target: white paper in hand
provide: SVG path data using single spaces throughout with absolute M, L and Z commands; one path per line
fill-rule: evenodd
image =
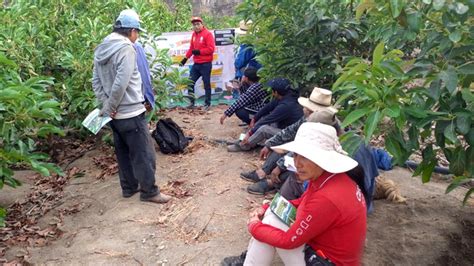
M 294 163 L 294 158 L 290 156 L 286 155 L 284 156 L 285 162 L 284 160 L 284 165 L 287 169 L 289 171 L 295 172 L 297 171 L 296 167 Z
M 108 122 L 112 120 L 109 116 L 105 117 L 99 116 L 100 110 L 96 108 L 90 113 L 88 115 L 81 124 L 94 134 L 97 134 L 103 126 L 107 124 Z

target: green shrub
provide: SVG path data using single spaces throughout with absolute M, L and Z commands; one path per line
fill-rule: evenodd
M 14 179 L 12 167 L 17 166 L 29 167 L 37 171 L 43 175 L 49 176 L 51 172 L 58 173 L 62 173 L 58 167 L 51 163 L 44 162 L 48 157 L 47 155 L 35 152 L 35 146 L 36 140 L 49 137 L 52 134 L 56 134 L 63 135 L 63 131 L 53 124 L 61 120 L 61 115 L 62 111 L 59 103 L 48 90 L 54 85 L 53 79 L 45 77 L 35 77 L 25 80 L 21 78 L 18 72 L 18 66 L 12 61 L 5 57 L 4 53 L 0 53 L 0 134 L 2 137 L 0 141 L 0 190 L 5 185 L 15 187 L 21 184 L 18 180 Z M 0 226 L 3 226 L 3 218 L 5 211 L 0 208 Z
M 363 54 L 370 50 L 371 45 L 370 41 L 363 43 L 361 37 L 365 34 L 366 26 L 362 23 L 355 20 L 352 12 L 350 1 L 315 1 L 265 0 L 246 0 L 238 9 L 239 15 L 254 22 L 251 33 L 243 38 L 243 42 L 251 44 L 255 47 L 258 60 L 262 63 L 263 67 L 260 73 L 265 79 L 277 76 L 282 76 L 290 79 L 295 85 L 312 88 L 315 84 L 320 87 L 329 88 L 337 77 L 336 69 L 340 69 L 349 56 L 354 56 Z
M 364 59 L 355 59 L 347 64 L 342 74 L 333 87 L 344 96 L 338 100 L 342 103 L 351 98 L 352 104 L 345 104 L 346 119 L 344 125 L 360 120 L 363 126 L 366 142 L 374 135 L 386 134 L 385 147 L 395 158 L 395 162 L 400 165 L 416 150 L 421 149 L 423 160 L 413 175 L 421 175 L 423 182 L 428 182 L 437 163 L 437 153 L 441 151 L 449 162 L 449 169 L 456 177 L 446 192 L 450 191 L 461 184 L 471 182 L 474 176 L 474 95 L 473 91 L 474 69 L 474 41 L 473 26 L 474 2 L 463 3 L 454 1 L 380 1 L 365 0 L 356 8 L 360 17 L 367 11 L 367 20 L 371 21 L 369 31 L 372 37 L 381 40 L 393 39 L 378 28 L 391 29 L 392 33 L 403 41 L 410 42 L 412 46 L 401 46 L 406 52 L 410 52 L 409 48 L 415 46 L 419 51 L 408 56 L 396 49 L 384 55 L 385 42 L 380 43 L 374 51 L 371 61 Z M 388 127 L 381 122 L 386 116 L 394 123 L 389 123 Z M 472 186 L 465 196 L 464 204 L 474 190 Z M 388 46 L 393 47 L 395 42 L 389 42 Z M 415 58 L 407 61 L 402 61 L 403 58 Z

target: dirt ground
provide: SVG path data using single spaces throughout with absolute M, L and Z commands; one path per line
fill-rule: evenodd
M 227 153 L 225 145 L 211 141 L 217 139 L 234 140 L 243 130 L 236 117 L 228 118 L 223 126 L 218 123 L 225 106 L 216 106 L 206 113 L 201 111 L 174 110 L 166 113 L 187 132 L 195 137 L 189 152 L 182 155 L 166 156 L 157 151 L 157 182 L 163 191 L 176 195 L 172 201 L 164 205 L 140 202 L 137 194 L 129 199 L 122 198 L 117 175 L 96 179 L 100 170 L 91 158 L 101 155 L 101 150 L 97 149 L 90 151 L 69 165 L 85 172 L 83 176 L 71 179 L 64 188 L 63 198 L 37 224 L 42 229 L 58 219 L 58 212 L 62 213 L 59 229 L 61 233 L 60 237 L 44 246 L 19 244 L 4 249 L 3 262 L 17 260 L 37 264 L 62 265 L 94 264 L 101 265 L 218 265 L 225 256 L 240 254 L 245 249 L 250 237 L 246 229 L 246 221 L 249 210 L 262 202 L 263 198 L 248 194 L 245 190 L 249 183 L 239 178 L 239 173 L 261 165 L 257 152 L 243 153 Z M 411 177 L 411 172 L 401 167 L 382 174 L 397 183 L 403 196 L 407 198 L 407 204 L 398 204 L 383 200 L 375 201 L 375 211 L 369 215 L 367 239 L 363 261 L 364 265 L 474 265 L 474 208 L 472 201 L 463 208 L 461 201 L 466 189 L 460 188 L 449 194 L 444 193 L 447 183 L 441 179 L 422 185 L 420 179 Z M 7 206 L 16 201 L 21 201 L 33 186 L 30 171 L 19 171 L 16 176 L 26 184 L 18 189 L 4 188 L 0 194 L 0 205 Z M 281 264 L 277 258 L 275 264 Z

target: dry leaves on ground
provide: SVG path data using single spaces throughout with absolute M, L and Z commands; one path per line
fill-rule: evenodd
M 186 180 L 169 180 L 165 185 L 161 186 L 160 185 L 160 190 L 166 194 L 170 195 L 177 198 L 183 198 L 192 196 L 191 192 L 188 188 L 184 187 L 184 182 L 185 184 Z
M 32 178 L 35 182 L 30 193 L 21 201 L 16 202 L 9 206 L 4 228 L 0 228 L 0 247 L 3 253 L 5 249 L 14 245 L 29 246 L 46 246 L 50 241 L 59 237 L 63 233 L 60 229 L 63 221 L 63 213 L 59 212 L 51 221 L 48 226 L 41 228 L 37 225 L 40 218 L 56 207 L 62 204 L 61 200 L 64 195 L 64 188 L 67 184 L 70 178 L 77 175 L 82 172 L 74 166 L 62 176 L 55 174 L 48 177 L 37 174 Z M 74 212 L 73 207 L 67 212 Z
M 101 154 L 92 158 L 93 163 L 99 168 L 101 169 L 101 173 L 100 171 L 96 176 L 97 179 L 103 179 L 107 176 L 111 176 L 116 174 L 118 171 L 118 164 L 112 148 L 110 147 L 104 146 L 102 147 L 101 148 Z

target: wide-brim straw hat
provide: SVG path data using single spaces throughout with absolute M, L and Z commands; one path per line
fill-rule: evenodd
M 329 109 L 331 111 L 335 113 L 337 113 L 337 109 L 331 105 L 332 97 L 332 93 L 330 90 L 324 89 L 317 87 L 315 87 L 312 92 L 309 98 L 303 97 L 299 97 L 298 100 L 299 104 L 313 111 L 314 112 L 325 109 Z
M 252 23 L 251 19 L 246 22 L 245 20 L 241 20 L 239 23 L 239 28 L 236 28 L 235 31 L 236 34 L 243 35 L 247 34 Z
M 326 171 L 332 173 L 343 173 L 352 169 L 358 165 L 356 161 L 347 155 L 340 144 L 334 127 L 320 123 L 305 122 L 301 125 L 297 133 L 294 141 L 282 145 L 271 147 L 274 151 L 281 153 L 290 151 L 300 155 L 308 159 Z

